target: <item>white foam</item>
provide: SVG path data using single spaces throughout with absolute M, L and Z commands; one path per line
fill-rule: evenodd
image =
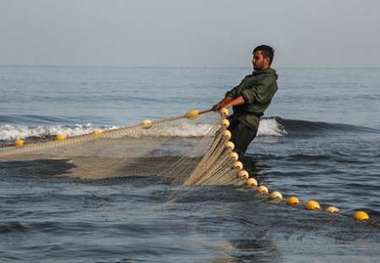
M 168 126 L 161 126 L 160 128 L 156 129 L 143 130 L 137 135 L 162 136 L 168 136 L 191 137 L 199 137 L 204 136 L 209 134 L 213 127 L 213 124 L 194 124 L 187 122 L 180 122 L 180 121 L 174 124 L 172 123 Z M 283 126 L 273 118 L 267 119 L 262 119 L 259 125 L 258 136 L 283 136 L 287 134 L 287 132 Z
M 5 140 L 7 141 L 19 138 L 38 137 L 43 137 L 52 136 L 58 134 L 64 134 L 68 136 L 73 136 L 91 133 L 96 129 L 100 128 L 90 123 L 86 124 L 64 125 L 40 126 L 29 126 L 5 124 L 0 125 L 0 140 Z M 202 124 L 198 123 L 194 124 L 187 122 L 180 122 L 180 121 L 174 124 L 172 122 L 169 126 L 163 125 L 156 129 L 141 130 L 137 135 L 180 137 L 201 137 L 209 134 L 214 125 L 210 124 Z M 282 136 L 288 134 L 284 127 L 274 119 L 261 119 L 257 136 Z M 113 126 L 112 127 L 108 127 L 105 129 L 113 129 L 118 127 Z
M 212 129 L 215 126 L 211 124 L 192 124 L 187 122 L 183 122 L 179 121 L 174 124 L 172 122 L 169 126 L 163 125 L 156 129 L 141 130 L 141 132 L 137 135 L 157 136 L 180 137 L 201 137 L 209 134 Z
M 80 135 L 90 133 L 94 131 L 97 127 L 93 126 L 93 125 L 89 123 L 87 124 L 77 124 L 69 126 L 67 125 L 38 126 L 34 126 L 12 125 L 8 124 L 0 125 L 0 140 L 13 140 L 18 138 L 39 137 L 43 137 L 50 136 L 58 134 L 64 134 L 70 136 Z
M 269 119 L 262 119 L 260 122 L 258 132 L 258 136 L 281 136 L 286 135 L 288 134 L 284 126 L 279 123 L 276 119 L 272 118 L 267 118 Z

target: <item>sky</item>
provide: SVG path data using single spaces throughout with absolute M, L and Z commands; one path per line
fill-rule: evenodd
M 378 67 L 380 59 L 380 1 L 376 0 L 249 0 L 32 0 L 0 0 L 0 64 L 41 65 L 92 65 L 145 66 L 244 67 L 250 64 L 252 48 L 260 44 L 270 44 L 276 49 L 275 65 L 285 67 Z

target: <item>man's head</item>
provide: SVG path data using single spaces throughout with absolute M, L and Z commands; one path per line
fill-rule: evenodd
M 272 47 L 265 45 L 261 45 L 256 47 L 253 51 L 252 56 L 253 54 L 252 60 L 252 64 L 254 68 L 254 70 L 264 70 L 270 67 L 272 63 L 274 55 L 274 50 Z

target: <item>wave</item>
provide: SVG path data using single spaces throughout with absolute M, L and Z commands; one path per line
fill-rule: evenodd
M 260 122 L 258 133 L 260 137 L 271 136 L 279 137 L 283 136 L 298 137 L 323 135 L 327 132 L 378 132 L 377 130 L 365 127 L 343 124 L 286 119 L 279 117 L 265 117 Z M 76 136 L 90 133 L 100 128 L 106 130 L 118 128 L 118 126 L 101 126 L 90 123 L 84 124 L 44 124 L 31 126 L 9 123 L 0 125 L 0 141 L 10 141 L 19 138 L 29 139 L 48 138 L 58 134 L 64 134 L 68 136 Z M 200 137 L 208 135 L 213 126 L 212 124 L 192 124 L 185 121 L 183 122 L 178 122 L 167 126 L 163 125 L 156 129 L 146 130 L 142 130 L 135 135 L 140 136 L 146 135 L 151 136 L 180 137 Z
M 279 117 L 272 117 L 268 119 L 275 119 L 279 125 L 283 126 L 289 136 L 311 136 L 324 135 L 325 133 L 338 132 L 359 132 L 378 133 L 379 131 L 375 129 L 361 126 L 357 126 L 348 124 L 334 123 L 315 121 L 302 120 L 286 119 Z
M 99 126 L 89 123 L 85 124 L 61 125 L 40 125 L 32 126 L 13 124 L 4 124 L 0 125 L 0 141 L 11 141 L 20 138 L 29 139 L 48 138 L 58 134 L 64 134 L 68 136 L 76 136 L 90 133 L 100 128 L 106 130 L 118 128 L 117 126 Z M 212 124 L 193 124 L 186 122 L 177 122 L 174 126 L 172 122 L 170 126 L 163 125 L 156 129 L 146 130 L 142 130 L 135 135 L 140 136 L 145 135 L 152 136 L 179 137 L 200 137 L 208 135 L 213 126 Z M 258 134 L 258 136 L 282 136 L 287 134 L 287 133 L 283 126 L 275 119 L 263 119 L 260 123 Z
M 20 138 L 28 139 L 29 138 L 47 138 L 53 136 L 57 134 L 64 134 L 68 136 L 73 136 L 91 133 L 96 129 L 99 128 L 89 123 L 87 124 L 63 125 L 46 125 L 30 126 L 10 124 L 6 124 L 0 125 L 0 140 L 4 141 L 8 141 Z
M 260 120 L 258 132 L 257 136 L 283 136 L 288 134 L 288 132 L 285 126 L 279 122 L 276 118 L 264 118 Z

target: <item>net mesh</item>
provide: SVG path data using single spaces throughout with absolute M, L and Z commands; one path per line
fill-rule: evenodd
M 72 168 L 64 173 L 64 175 L 85 179 L 96 179 L 131 176 L 159 176 L 174 184 L 181 184 L 186 186 L 201 185 L 239 185 L 244 182 L 237 176 L 242 167 L 234 167 L 237 158 L 231 158 L 232 146 L 226 147 L 229 138 L 225 133 L 227 124 L 222 113 L 206 112 L 193 112 L 193 114 L 153 121 L 146 121 L 137 125 L 83 135 L 53 141 L 32 143 L 21 146 L 9 146 L 0 148 L 0 158 L 1 162 L 20 160 L 62 160 L 72 164 Z

